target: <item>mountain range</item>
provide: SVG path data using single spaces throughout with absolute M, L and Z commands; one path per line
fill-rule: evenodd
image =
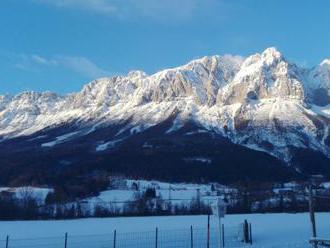
M 229 181 L 245 179 L 258 180 L 279 180 L 317 174 L 330 175 L 330 59 L 326 60 L 312 68 L 302 67 L 288 60 L 275 48 L 271 47 L 262 52 L 245 58 L 238 56 L 209 56 L 194 60 L 185 65 L 165 70 L 149 75 L 141 71 L 133 71 L 124 76 L 98 79 L 84 86 L 80 92 L 66 95 L 51 93 L 24 92 L 15 96 L 0 96 L 0 162 L 1 184 L 28 182 L 46 183 L 66 177 L 87 175 L 99 170 L 105 170 L 133 177 L 156 178 L 171 180 L 206 180 Z

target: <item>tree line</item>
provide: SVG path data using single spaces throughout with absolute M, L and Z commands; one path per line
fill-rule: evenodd
M 40 206 L 36 198 L 34 197 L 32 192 L 28 192 L 25 194 L 18 197 L 0 195 L 0 220 L 11 220 L 22 219 L 26 220 L 39 219 L 69 219 L 93 217 L 104 217 L 127 216 L 150 216 L 173 215 L 188 215 L 211 214 L 211 208 L 199 199 L 193 199 L 188 202 L 173 205 L 170 201 L 163 200 L 161 196 L 156 196 L 156 190 L 152 188 L 148 188 L 143 192 L 136 192 L 133 199 L 124 203 L 122 207 L 116 206 L 110 202 L 108 203 L 97 203 L 91 206 L 89 203 L 79 201 L 68 203 L 53 203 Z M 52 198 L 54 193 L 50 193 L 50 198 Z

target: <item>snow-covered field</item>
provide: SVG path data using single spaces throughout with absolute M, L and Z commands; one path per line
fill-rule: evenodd
M 136 237 L 142 236 L 142 233 L 150 232 L 151 237 L 157 226 L 159 229 L 159 233 L 179 233 L 183 231 L 189 234 L 189 229 L 191 225 L 197 230 L 206 230 L 207 220 L 207 216 L 172 216 L 170 217 L 148 217 L 89 219 L 58 221 L 20 221 L 0 222 L 0 239 L 4 239 L 7 234 L 13 239 L 32 239 L 40 237 L 58 237 L 58 243 L 62 244 L 63 237 L 65 232 L 69 232 L 69 242 L 71 238 L 83 240 L 89 237 L 97 240 L 98 235 L 102 237 L 108 236 L 110 241 L 115 228 L 122 239 L 129 239 L 134 232 Z M 310 237 L 310 230 L 309 217 L 308 213 L 300 213 L 298 214 L 261 214 L 239 215 L 228 215 L 223 219 L 226 229 L 227 235 L 239 229 L 235 228 L 245 219 L 252 223 L 253 233 L 253 247 L 279 247 L 294 247 L 298 248 L 303 247 L 309 247 L 308 240 Z M 330 213 L 318 213 L 316 217 L 317 219 L 317 228 L 318 236 L 324 238 L 330 238 Z M 217 228 L 217 219 L 211 218 L 211 228 Z M 112 247 L 112 245 L 105 246 L 94 246 L 97 247 Z M 189 247 L 187 246 L 172 246 L 165 247 Z M 236 233 L 231 234 L 236 236 Z M 18 247 L 25 247 L 24 245 Z M 71 247 L 77 247 L 72 245 Z
M 169 201 L 174 205 L 189 204 L 191 200 L 199 198 L 203 201 L 208 204 L 218 199 L 217 192 L 228 193 L 236 190 L 235 189 L 222 185 L 216 183 L 212 184 L 199 184 L 179 183 L 171 183 L 156 181 L 138 180 L 124 179 L 120 179 L 118 185 L 115 185 L 113 189 L 100 192 L 100 196 L 86 198 L 83 201 L 90 203 L 91 207 L 96 204 L 106 204 L 111 203 L 115 206 L 121 208 L 125 202 L 134 200 L 134 195 L 139 192 L 141 193 L 145 192 L 149 188 L 156 189 L 156 195 L 164 200 Z M 214 190 L 212 190 L 212 185 L 213 185 Z

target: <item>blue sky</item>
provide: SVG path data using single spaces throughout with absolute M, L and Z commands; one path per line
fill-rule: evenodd
M 26 90 L 45 91 L 49 90 L 64 93 L 78 91 L 87 82 L 98 77 L 125 74 L 131 70 L 137 69 L 152 73 L 164 68 L 176 66 L 198 57 L 216 54 L 232 54 L 246 56 L 274 45 L 289 59 L 306 66 L 312 66 L 319 63 L 325 58 L 330 58 L 330 33 L 329 29 L 330 19 L 330 1 L 324 0 L 311 1 L 306 0 L 157 0 L 0 0 L 0 94 L 13 94 Z

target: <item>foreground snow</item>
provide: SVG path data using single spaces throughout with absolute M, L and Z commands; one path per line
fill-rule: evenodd
M 0 231 L 1 235 L 9 234 L 12 239 L 20 239 L 40 237 L 63 237 L 64 233 L 68 232 L 70 236 L 81 235 L 94 235 L 107 234 L 111 235 L 115 229 L 119 233 L 143 232 L 154 231 L 157 226 L 160 232 L 178 230 L 178 232 L 184 230 L 189 230 L 191 225 L 197 229 L 206 229 L 207 221 L 207 216 L 173 216 L 169 217 L 145 217 L 123 218 L 88 219 L 61 221 L 24 221 L 0 222 Z M 246 219 L 252 223 L 253 233 L 254 247 L 309 247 L 307 240 L 310 238 L 310 232 L 309 217 L 308 213 L 301 213 L 297 214 L 271 214 L 227 215 L 223 221 L 225 225 L 228 233 Z M 318 235 L 323 238 L 330 238 L 330 213 L 319 213 L 317 216 L 317 227 Z M 211 224 L 213 228 L 217 228 L 217 220 L 213 217 Z

